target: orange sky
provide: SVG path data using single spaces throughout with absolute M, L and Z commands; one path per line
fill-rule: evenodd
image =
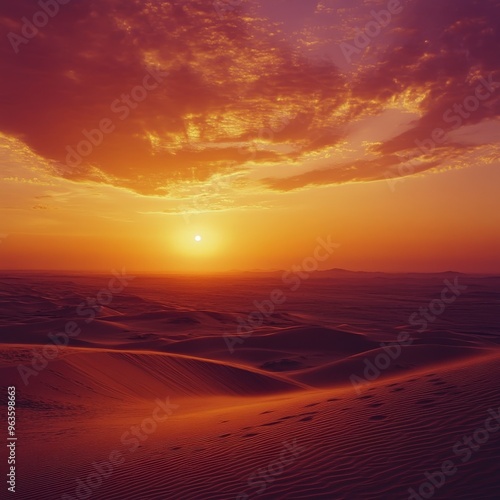
M 500 130 L 499 1 L 487 0 L 480 3 L 461 0 L 368 2 L 346 0 L 245 2 L 235 8 L 221 1 L 150 2 L 106 0 L 61 4 L 58 12 L 30 38 L 22 18 L 32 20 L 40 7 L 27 0 L 0 6 L 2 80 L 0 84 L 0 269 L 108 270 L 118 268 L 151 272 L 210 272 L 234 269 L 286 269 L 313 254 L 318 237 L 330 237 L 341 246 L 320 266 L 383 271 L 431 271 L 500 272 L 500 221 L 498 141 Z

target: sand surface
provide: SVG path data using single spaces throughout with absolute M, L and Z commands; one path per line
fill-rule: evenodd
M 41 500 L 65 498 L 126 499 L 409 499 L 409 487 L 418 490 L 443 463 L 451 459 L 458 469 L 439 487 L 433 487 L 432 498 L 499 499 L 500 430 L 476 434 L 482 442 L 473 441 L 469 457 L 465 445 L 456 448 L 457 442 L 483 428 L 493 412 L 500 412 L 500 278 L 452 274 L 394 275 L 334 272 L 317 273 L 293 290 L 276 274 L 228 275 L 208 278 L 138 276 L 91 315 L 81 313 L 89 308 L 87 300 L 111 297 L 99 291 L 106 288 L 111 276 L 3 274 L 0 278 L 0 375 L 4 386 L 17 386 L 17 493 L 12 498 Z M 465 289 L 424 327 L 419 309 L 440 298 L 444 286 L 457 280 Z M 44 351 L 55 357 L 23 381 L 18 366 L 32 367 L 33 355 Z M 254 326 L 248 329 L 248 315 L 268 306 L 273 290 L 280 290 L 286 301 L 274 305 L 272 314 L 253 314 Z M 64 332 L 71 321 L 82 331 L 57 348 L 49 335 Z M 367 362 L 375 364 L 389 358 L 388 366 L 366 379 Z M 110 461 L 111 454 L 116 460 L 111 471 L 98 465 Z M 391 359 L 382 344 L 394 346 Z M 365 383 L 353 386 L 353 376 Z

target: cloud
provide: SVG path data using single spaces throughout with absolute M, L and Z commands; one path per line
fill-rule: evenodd
M 351 162 L 333 166 L 329 168 L 316 169 L 296 176 L 285 178 L 268 178 L 263 181 L 267 186 L 275 190 L 288 191 L 310 186 L 321 186 L 333 184 L 341 184 L 349 182 L 380 180 L 389 177 L 397 176 L 397 170 L 393 171 L 392 168 L 401 164 L 401 158 L 395 155 L 382 157 L 368 160 L 358 160 Z M 419 168 L 420 172 L 437 166 L 437 162 L 433 162 Z
M 463 105 L 465 100 L 474 95 L 483 78 L 489 81 L 500 82 L 500 72 L 498 68 L 498 53 L 500 49 L 500 22 L 498 15 L 500 4 L 498 0 L 471 1 L 467 0 L 444 0 L 440 2 L 424 0 L 415 3 L 404 11 L 399 27 L 394 36 L 391 44 L 383 54 L 379 54 L 378 62 L 359 76 L 355 92 L 357 96 L 367 100 L 387 100 L 404 93 L 414 96 L 419 93 L 422 97 L 419 103 L 420 118 L 412 129 L 383 144 L 380 149 L 383 154 L 415 148 L 415 140 L 428 138 L 437 126 L 447 130 L 457 125 L 448 114 L 448 120 L 444 113 L 458 105 Z M 460 126 L 479 122 L 500 115 L 500 93 L 492 92 L 490 97 L 473 112 L 464 112 Z
M 269 143 L 286 143 L 301 139 L 306 149 L 313 146 L 307 131 L 316 131 L 331 109 L 340 106 L 345 89 L 338 71 L 332 66 L 311 66 L 308 61 L 288 51 L 277 29 L 256 18 L 241 16 L 237 9 L 223 21 L 219 20 L 210 2 L 122 2 L 107 0 L 66 4 L 42 31 L 16 54 L 8 44 L 2 44 L 2 73 L 10 75 L 0 83 L 0 94 L 10 96 L 1 102 L 0 129 L 4 134 L 20 139 L 36 153 L 59 163 L 58 174 L 77 180 L 91 180 L 129 188 L 142 193 L 153 194 L 164 192 L 169 183 L 196 175 L 197 179 L 204 180 L 219 172 L 241 168 L 249 161 L 248 154 L 260 133 L 281 115 L 305 117 L 305 130 L 291 127 L 285 132 L 273 135 Z M 78 152 L 78 144 L 90 134 L 99 140 L 99 132 L 93 132 L 104 118 L 111 120 L 115 129 L 102 140 L 80 164 L 72 156 L 65 166 L 69 146 Z M 168 73 L 164 80 L 140 102 L 133 101 L 128 111 L 122 108 L 133 87 L 141 84 L 151 68 Z M 22 15 L 29 17 L 33 10 L 33 2 L 21 1 L 14 6 L 5 4 L 0 7 L 0 17 L 5 28 L 20 32 Z M 254 162 L 281 162 L 287 155 L 264 148 L 251 157 Z
M 326 158 L 333 147 L 346 141 L 352 122 L 364 116 L 374 116 L 397 103 L 418 113 L 412 128 L 373 147 L 368 161 L 361 150 L 359 159 L 329 168 L 312 167 L 308 172 L 286 178 L 266 178 L 263 186 L 287 190 L 313 185 L 380 179 L 406 155 L 421 155 L 414 141 L 429 138 L 436 127 L 444 128 L 443 113 L 472 93 L 480 75 L 500 80 L 497 68 L 500 38 L 498 0 L 453 0 L 408 2 L 383 38 L 373 40 L 366 57 L 351 76 L 344 74 L 327 58 L 310 58 L 306 47 L 318 47 L 318 31 L 329 41 L 321 16 L 332 15 L 332 2 L 320 2 L 314 19 L 300 33 L 300 44 L 292 43 L 285 25 L 262 17 L 254 4 L 245 3 L 219 17 L 211 2 L 89 0 L 62 5 L 58 14 L 16 54 L 8 42 L 0 45 L 2 77 L 0 84 L 0 132 L 21 141 L 50 164 L 54 175 L 80 182 L 91 181 L 128 189 L 145 195 L 164 195 L 175 192 L 177 184 L 192 179 L 203 183 L 218 175 L 250 172 L 252 168 L 303 162 L 312 155 Z M 5 33 L 21 33 L 22 17 L 34 15 L 33 1 L 21 0 L 0 5 L 0 25 Z M 114 132 L 102 134 L 102 139 L 78 165 L 68 160 L 68 146 L 78 151 L 78 144 L 99 127 L 104 118 L 111 122 Z M 367 18 L 373 5 L 358 1 L 339 11 L 338 25 L 327 27 L 345 34 L 357 20 Z M 464 127 L 499 116 L 500 100 L 495 95 L 462 122 Z M 455 158 L 462 145 L 451 139 L 432 152 L 426 167 Z M 130 98 L 132 89 L 142 85 L 150 71 L 162 71 L 162 80 L 139 101 Z

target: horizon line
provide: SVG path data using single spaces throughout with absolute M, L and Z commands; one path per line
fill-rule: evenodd
M 132 270 L 122 267 L 126 272 L 143 276 L 189 276 L 196 275 L 200 276 L 215 275 L 242 274 L 276 274 L 290 271 L 290 269 L 252 269 L 248 270 L 234 269 L 219 271 L 185 271 L 181 272 L 167 271 L 157 271 L 159 272 Z M 322 269 L 309 272 L 311 276 L 322 273 L 333 272 L 339 272 L 357 274 L 375 274 L 398 275 L 408 274 L 427 275 L 452 274 L 459 275 L 500 276 L 500 271 L 476 272 L 467 272 L 455 270 L 433 271 L 370 271 L 361 269 L 355 270 L 343 268 L 331 268 L 327 269 Z M 0 269 L 0 274 L 13 273 L 24 273 L 44 274 L 51 273 L 55 275 L 70 274 L 102 275 L 113 271 L 115 269 L 99 270 L 55 269 Z

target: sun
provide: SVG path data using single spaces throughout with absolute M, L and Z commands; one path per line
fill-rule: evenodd
M 199 270 L 210 271 L 212 267 L 219 265 L 217 259 L 222 259 L 220 252 L 224 250 L 226 239 L 222 237 L 218 227 L 211 226 L 206 220 L 204 224 L 194 227 L 190 227 L 179 222 L 179 227 L 177 231 L 166 231 L 167 240 L 166 244 L 168 249 L 178 258 L 179 265 L 181 265 L 190 271 L 195 270 Z

